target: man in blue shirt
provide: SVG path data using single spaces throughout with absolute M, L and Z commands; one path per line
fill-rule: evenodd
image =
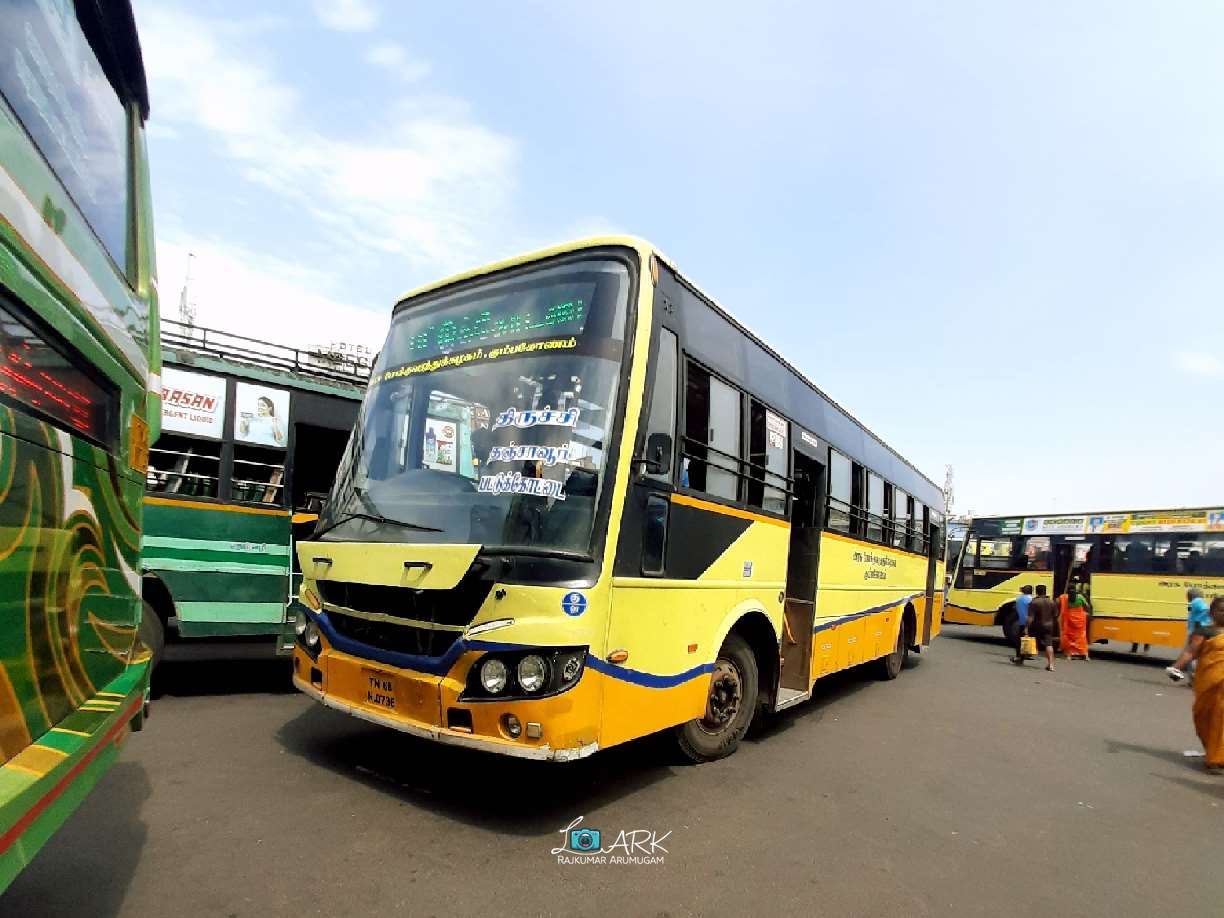
M 1024 658 L 1021 653 L 1021 643 L 1026 631 L 1029 607 L 1033 597 L 1033 589 L 1031 585 L 1025 585 L 1020 588 L 1020 593 L 1014 601 L 1017 615 L 1018 627 L 1016 639 L 1015 656 L 1011 659 L 1014 664 L 1024 664 Z
M 1199 627 L 1208 627 L 1212 625 L 1209 605 L 1198 588 L 1192 588 L 1187 591 L 1188 608 L 1187 637 L 1185 648 L 1172 666 L 1166 668 L 1166 672 L 1173 681 L 1179 682 L 1187 677 L 1184 669 L 1193 657 L 1195 633 Z

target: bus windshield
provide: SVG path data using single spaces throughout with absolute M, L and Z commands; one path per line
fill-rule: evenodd
M 492 549 L 588 554 L 611 441 L 620 382 L 630 282 L 628 267 L 617 259 L 588 257 L 446 292 L 422 305 L 401 307 L 395 317 L 317 533 L 324 539 L 480 544 Z

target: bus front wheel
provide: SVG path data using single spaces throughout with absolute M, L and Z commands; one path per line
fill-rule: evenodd
M 733 753 L 751 724 L 757 704 L 759 685 L 759 672 L 756 659 L 747 641 L 737 634 L 731 632 L 726 639 L 715 661 L 704 715 L 675 728 L 677 742 L 682 752 L 691 760 L 698 763 L 717 760 Z

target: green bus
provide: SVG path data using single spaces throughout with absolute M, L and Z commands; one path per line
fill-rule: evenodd
M 144 725 L 150 654 L 142 632 L 139 562 L 143 485 L 149 443 L 158 429 L 158 316 L 145 129 L 149 101 L 138 37 L 129 3 L 9 0 L 0 7 L 0 304 L 0 715 L 0 892 L 6 888 L 112 764 L 127 733 Z
M 295 538 L 311 532 L 317 519 L 311 497 L 329 491 L 365 391 L 370 363 L 339 349 L 298 349 L 235 334 L 162 320 L 161 438 L 151 451 L 146 483 L 142 593 L 166 638 L 165 660 L 268 655 L 291 652 L 294 634 L 286 616 L 300 579 L 292 547 Z

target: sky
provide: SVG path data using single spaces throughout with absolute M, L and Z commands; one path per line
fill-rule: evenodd
M 190 295 L 200 324 L 299 346 L 345 341 L 379 349 L 394 301 L 406 290 L 452 273 L 563 240 L 611 231 L 640 235 L 938 484 L 954 468 L 954 513 L 992 514 L 1224 505 L 1224 421 L 1224 120 L 1222 116 L 1224 7 L 1206 2 L 1116 2 L 778 3 L 667 2 L 422 4 L 405 0 L 281 0 L 270 2 L 134 0 L 152 96 L 148 125 L 163 313 L 174 319 L 192 253 Z

